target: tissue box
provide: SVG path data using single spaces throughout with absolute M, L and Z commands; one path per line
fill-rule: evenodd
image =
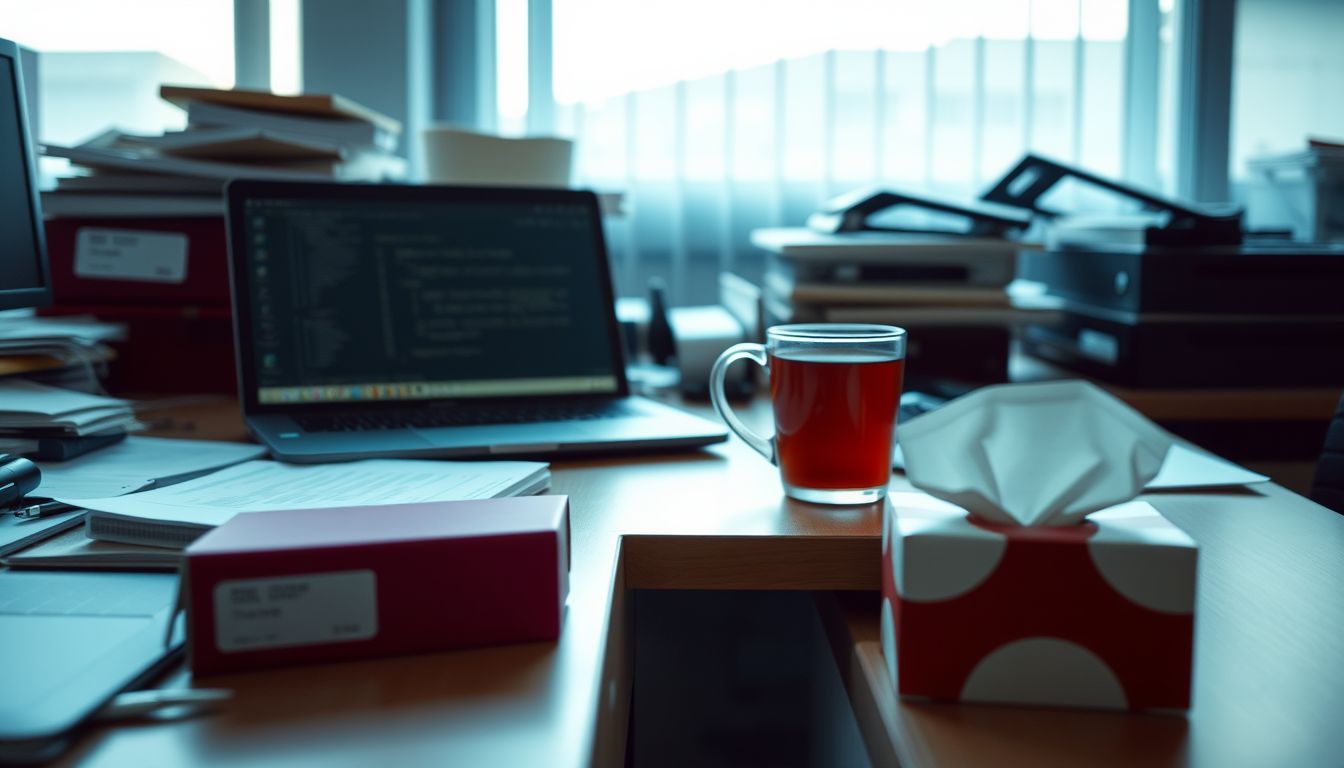
M 289 664 L 342 660 L 505 643 L 554 640 L 559 636 L 568 585 L 568 499 L 564 496 L 528 497 L 240 514 L 195 542 L 186 552 L 182 592 L 186 602 L 190 664 L 195 674 L 210 674 Z
M 900 695 L 945 700 L 1139 710 L 1189 708 L 1192 658 L 1197 550 L 1195 543 L 1145 502 L 1128 502 L 1094 514 L 1081 524 L 1061 527 L 1024 527 L 974 522 L 958 507 L 919 493 L 892 494 L 884 517 L 881 639 L 889 672 Z

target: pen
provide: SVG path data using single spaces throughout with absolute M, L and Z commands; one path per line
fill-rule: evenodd
M 77 509 L 77 507 L 57 501 L 49 501 L 43 503 L 17 508 L 12 513 L 17 517 L 23 519 L 32 519 Z
M 232 699 L 233 691 L 226 689 L 153 689 L 119 694 L 96 715 L 101 720 L 114 720 L 145 716 L 172 707 L 188 707 L 197 712 L 211 709 L 219 706 Z

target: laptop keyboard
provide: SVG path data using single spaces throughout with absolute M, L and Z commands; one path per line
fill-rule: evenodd
M 622 401 L 595 402 L 580 402 L 517 403 L 490 405 L 482 404 L 460 405 L 449 407 L 404 409 L 370 412 L 355 412 L 327 415 L 299 415 L 292 418 L 307 432 L 339 432 L 413 428 L 451 427 L 556 421 L 579 421 L 616 418 L 633 414 L 632 409 Z

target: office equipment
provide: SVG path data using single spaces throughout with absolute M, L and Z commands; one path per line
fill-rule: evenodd
M 1133 387 L 1330 387 L 1344 383 L 1344 359 L 1334 352 L 1344 344 L 1344 316 L 1220 315 L 1204 313 L 1127 314 L 1100 311 L 1072 304 L 1052 322 L 1030 322 L 1019 332 L 1023 352 L 1100 380 Z
M 1015 307 L 1004 288 L 1014 279 L 1017 250 L 1034 246 L 1024 238 L 1032 216 L 1021 210 L 979 202 L 954 202 L 907 192 L 863 190 L 834 199 L 809 218 L 807 229 L 763 229 L 752 232 L 752 243 L 767 252 L 761 288 L 765 323 L 851 322 L 901 325 L 912 333 L 907 369 L 914 387 L 929 387 L 943 381 L 994 383 L 1006 381 L 1009 345 L 1012 326 L 1042 317 L 1040 307 Z
M 1344 199 L 1344 144 L 1311 138 L 1305 149 L 1288 153 L 1250 157 L 1246 163 L 1245 190 L 1247 225 L 1250 230 L 1272 230 L 1289 232 L 1294 240 L 1315 243 L 1344 240 L 1344 216 L 1340 212 Z
M 380 508 L 375 515 L 361 507 L 297 510 L 236 517 L 193 543 L 185 552 L 184 585 L 190 659 L 194 674 L 206 675 L 281 665 L 373 657 L 485 645 L 555 640 L 560 632 L 569 585 L 568 498 L 563 496 L 536 497 L 398 505 Z
M 6 509 L 17 505 L 19 500 L 31 493 L 40 484 L 42 475 L 37 465 L 25 458 L 0 453 L 0 509 Z
M 597 197 L 587 191 L 529 189 L 283 184 L 242 181 L 229 186 L 229 221 L 241 400 L 249 427 L 279 460 L 294 462 L 340 461 L 372 456 L 443 457 L 694 447 L 726 439 L 725 430 L 709 421 L 630 394 L 621 352 Z
M 0 310 L 44 305 L 50 302 L 50 287 L 37 188 L 36 168 L 27 115 L 18 49 L 14 43 L 0 38 Z
M 1015 237 L 1025 231 L 1031 223 L 1031 216 L 1015 208 L 1006 208 L 973 201 L 954 201 L 941 200 L 929 195 L 889 190 L 858 190 L 828 201 L 821 210 L 809 217 L 808 226 L 813 230 L 830 233 L 881 232 L 940 236 L 981 237 L 993 240 Z M 906 216 L 904 220 L 891 218 L 893 214 Z M 888 217 L 885 221 L 877 221 L 882 216 Z
M 985 199 L 1030 210 L 1047 219 L 1045 249 L 1020 254 L 1018 281 L 1062 302 L 1058 317 L 1031 322 L 1022 331 L 1025 352 L 1103 380 L 1138 387 L 1330 386 L 1344 382 L 1344 367 L 1335 351 L 1344 340 L 1344 311 L 1338 299 L 1344 279 L 1344 246 L 1249 240 L 1243 231 L 1241 209 L 1195 205 L 1166 198 L 1030 154 L 984 195 Z M 1100 192 L 1115 206 L 1129 212 L 1100 216 L 1045 203 L 1066 185 Z
M 537 494 L 549 486 L 550 476 L 546 464 L 531 462 L 449 462 L 370 459 L 341 465 L 298 466 L 269 461 L 245 462 L 198 479 L 127 496 L 90 499 L 59 499 L 92 510 L 86 523 L 89 537 L 135 544 L 181 548 L 210 529 L 241 513 L 290 509 L 461 500 Z
M 181 658 L 180 632 L 165 644 L 171 619 L 177 578 L 172 574 L 108 573 L 20 573 L 0 571 L 0 675 L 5 681 L 5 695 L 0 698 L 0 760 L 50 760 L 65 745 L 60 738 L 89 718 L 118 693 L 150 679 Z
M 40 462 L 45 479 L 39 494 L 44 497 L 87 498 L 114 496 L 155 487 L 161 487 L 197 477 L 246 461 L 261 458 L 266 452 L 264 447 L 252 444 L 207 440 L 171 439 L 143 436 L 130 436 L 121 443 L 78 458 L 61 462 Z

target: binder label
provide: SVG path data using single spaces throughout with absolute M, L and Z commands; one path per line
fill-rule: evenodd
M 371 569 L 267 578 L 222 581 L 213 588 L 216 644 L 223 653 L 366 640 L 377 635 L 377 602 L 375 574 Z
M 88 279 L 119 280 L 171 283 L 183 283 L 187 275 L 188 236 L 176 233 L 85 227 L 77 230 L 74 271 L 77 276 Z

